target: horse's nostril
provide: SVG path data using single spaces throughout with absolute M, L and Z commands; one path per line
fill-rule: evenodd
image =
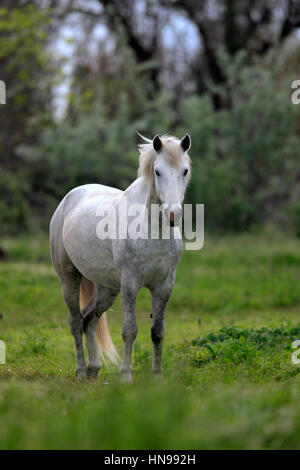
M 174 213 L 172 210 L 170 213 L 170 222 L 174 223 Z

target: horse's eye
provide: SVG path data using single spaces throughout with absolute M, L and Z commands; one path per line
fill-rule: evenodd
M 185 169 L 183 173 L 184 176 L 186 176 L 188 172 L 188 169 Z
M 157 170 L 155 170 L 155 173 L 158 178 L 160 176 L 160 172 Z

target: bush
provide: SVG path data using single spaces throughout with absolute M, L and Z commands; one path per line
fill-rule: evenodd
M 20 175 L 16 175 L 11 172 L 2 170 L 0 168 L 0 219 L 1 235 L 8 234 L 16 236 L 19 231 L 23 231 L 27 228 L 28 212 L 28 207 L 25 199 L 26 185 L 26 180 Z
M 293 221 L 299 234 L 299 209 L 288 210 L 299 191 L 298 144 L 296 129 L 299 111 L 290 101 L 290 80 L 279 79 L 266 65 L 258 64 L 250 66 L 245 65 L 242 53 L 233 63 L 222 57 L 229 81 L 226 91 L 231 94 L 231 107 L 218 112 L 214 112 L 209 95 L 194 95 L 182 101 L 180 110 L 181 124 L 175 128 L 171 125 L 176 121 L 170 97 L 163 94 L 149 97 L 143 82 L 131 63 L 126 67 L 132 69 L 130 77 L 119 93 L 113 78 L 99 83 L 99 90 L 94 88 L 91 102 L 85 103 L 80 94 L 72 108 L 72 113 L 59 123 L 41 132 L 40 145 L 31 148 L 23 146 L 19 151 L 28 166 L 29 202 L 39 208 L 41 221 L 44 217 L 46 227 L 52 212 L 60 199 L 72 188 L 87 183 L 100 183 L 124 189 L 135 179 L 138 165 L 137 131 L 150 136 L 169 132 L 179 137 L 188 131 L 192 137 L 193 176 L 187 195 L 187 202 L 205 204 L 205 222 L 208 229 L 234 231 L 248 230 L 269 221 L 277 223 L 287 222 L 291 225 Z
M 217 113 L 214 112 L 207 97 L 192 97 L 186 101 L 183 108 L 185 128 L 189 130 L 192 136 L 193 146 L 192 152 L 194 172 L 189 196 L 192 202 L 205 203 L 206 225 L 212 228 L 235 230 L 246 230 L 252 226 L 283 215 L 285 204 L 289 201 L 292 187 L 297 186 L 298 139 L 295 134 L 298 109 L 290 103 L 290 82 L 279 83 L 273 73 L 260 65 L 245 67 L 241 58 L 235 65 L 228 66 L 229 70 L 232 107 Z
M 300 237 L 300 204 L 299 202 L 295 202 L 292 206 L 292 214 L 294 225 L 294 230 L 297 237 Z

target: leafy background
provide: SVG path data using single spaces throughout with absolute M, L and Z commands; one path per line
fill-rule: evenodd
M 206 204 L 206 228 L 212 231 L 246 231 L 270 223 L 300 234 L 298 145 L 299 141 L 299 106 L 291 104 L 291 83 L 298 78 L 299 62 L 299 4 L 292 0 L 263 2 L 213 1 L 177 0 L 67 1 L 44 0 L 11 2 L 3 0 L 0 11 L 0 77 L 7 84 L 7 105 L 0 107 L 0 217 L 1 235 L 47 230 L 49 218 L 60 199 L 74 186 L 90 182 L 99 182 L 125 189 L 136 176 L 138 131 L 150 137 L 157 133 L 170 133 L 180 137 L 187 131 L 191 134 L 193 145 L 191 151 L 194 173 L 187 198 L 188 202 Z

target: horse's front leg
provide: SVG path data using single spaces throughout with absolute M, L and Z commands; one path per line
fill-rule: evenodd
M 131 273 L 127 273 L 123 272 L 121 278 L 121 294 L 122 300 L 123 322 L 122 336 L 124 344 L 124 350 L 122 363 L 120 367 L 121 379 L 125 382 L 132 382 L 132 372 L 131 357 L 133 344 L 136 338 L 138 329 L 136 322 L 136 299 L 140 286 L 134 279 Z
M 174 282 L 173 276 L 169 278 L 163 283 L 151 290 L 152 296 L 152 320 L 151 337 L 153 346 L 152 355 L 152 372 L 155 378 L 160 378 L 163 376 L 162 357 L 162 349 L 165 331 L 164 326 L 164 317 L 167 304 L 173 288 Z

